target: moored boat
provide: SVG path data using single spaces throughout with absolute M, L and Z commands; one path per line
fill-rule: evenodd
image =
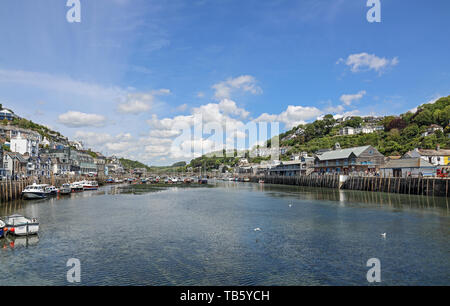
M 40 185 L 34 184 L 29 186 L 28 186 L 23 190 L 21 194 L 24 199 L 41 199 L 46 198 L 49 194 L 46 190 L 46 185 Z
M 49 195 L 56 195 L 60 192 L 59 191 L 55 186 L 47 186 L 46 188 L 45 186 L 45 190 L 48 194 Z
M 96 190 L 98 189 L 98 185 L 97 181 L 82 181 L 84 190 Z
M 37 234 L 39 230 L 39 224 L 35 218 L 31 219 L 26 218 L 21 215 L 13 215 L 8 217 L 4 220 L 8 233 L 10 233 L 19 236 L 23 236 Z
M 5 229 L 6 225 L 1 219 L 0 222 L 0 238 L 4 236 L 5 234 Z
M 84 191 L 84 188 L 82 183 L 80 182 L 75 182 L 70 185 L 70 187 L 72 192 L 80 192 Z
M 71 185 L 69 184 L 63 184 L 59 190 L 60 192 L 60 194 L 65 195 L 70 194 L 72 192 L 71 187 Z

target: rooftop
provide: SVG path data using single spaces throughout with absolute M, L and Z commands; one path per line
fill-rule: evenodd
M 403 168 L 434 168 L 435 166 L 424 160 L 420 158 L 407 158 L 405 159 L 392 160 L 388 162 L 388 163 L 381 167 L 382 169 Z
M 317 156 L 318 159 L 322 161 L 323 160 L 329 160 L 342 159 L 349 158 L 349 157 L 352 153 L 356 156 L 358 156 L 363 152 L 369 148 L 371 147 L 369 146 L 363 146 L 359 147 L 355 147 L 346 149 L 342 149 L 330 151 L 325 152 L 320 155 Z

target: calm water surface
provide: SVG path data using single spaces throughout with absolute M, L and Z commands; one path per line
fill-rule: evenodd
M 16 213 L 39 218 L 42 227 L 38 237 L 0 239 L 0 285 L 66 285 L 67 262 L 68 258 L 78 258 L 81 263 L 81 285 L 366 285 L 367 259 L 375 257 L 381 260 L 382 285 L 450 285 L 450 216 L 448 198 L 438 198 L 268 185 L 262 186 L 250 183 L 218 182 L 215 188 L 175 189 L 138 195 L 118 193 L 116 187 L 109 187 L 64 198 L 29 202 L 19 201 L 0 205 L 0 216 Z M 381 233 L 387 233 L 386 240 L 381 237 Z

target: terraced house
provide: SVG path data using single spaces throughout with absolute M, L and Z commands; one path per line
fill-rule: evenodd
M 336 144 L 335 149 L 330 151 L 325 152 L 316 155 L 314 164 L 315 172 L 320 173 L 339 173 L 344 174 L 357 173 L 376 172 L 384 163 L 384 156 L 375 148 L 371 146 L 363 146 L 344 149 L 340 149 L 339 144 Z

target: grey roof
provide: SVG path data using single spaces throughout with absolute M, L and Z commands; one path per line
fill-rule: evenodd
M 435 168 L 435 166 L 426 161 L 421 158 L 406 158 L 404 159 L 392 160 L 388 162 L 388 163 L 381 167 L 383 169 L 404 168 Z
M 20 161 L 18 162 L 25 163 L 27 162 L 27 160 L 24 156 L 19 153 L 15 152 L 4 152 L 5 155 L 9 155 L 11 158 L 15 158 Z
M 404 157 L 411 157 L 430 156 L 450 156 L 450 150 L 448 149 L 433 150 L 429 149 L 415 149 L 405 153 Z
M 345 149 L 336 150 L 325 152 L 322 154 L 317 156 L 318 159 L 322 161 L 327 160 L 332 160 L 349 158 L 349 157 L 352 153 L 356 155 L 356 157 L 357 157 L 366 150 L 372 146 L 362 146 L 360 147 L 356 147 Z

